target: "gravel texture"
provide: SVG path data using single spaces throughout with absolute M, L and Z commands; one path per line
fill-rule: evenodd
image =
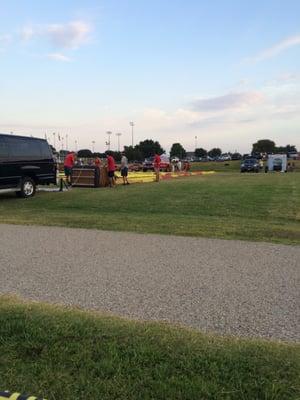
M 205 332 L 296 341 L 300 339 L 299 288 L 300 246 L 291 246 L 210 239 L 149 235 L 62 228 L 0 225 L 0 293 L 18 294 L 25 298 L 77 306 L 105 311 L 137 319 L 170 321 L 193 327 Z

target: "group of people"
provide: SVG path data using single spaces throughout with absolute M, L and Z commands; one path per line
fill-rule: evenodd
M 116 165 L 115 160 L 111 154 L 107 154 L 107 170 L 108 174 L 109 184 L 110 187 L 114 187 L 116 184 L 116 175 L 115 177 Z M 123 185 L 129 185 L 128 178 L 128 173 L 129 169 L 128 164 L 128 160 L 124 153 L 122 153 L 121 164 L 120 170 L 123 181 Z M 154 166 L 155 178 L 156 182 L 159 182 L 160 178 L 160 169 L 161 159 L 160 155 L 156 154 L 154 157 Z
M 72 170 L 75 165 L 77 156 L 75 152 L 71 152 L 65 157 L 64 164 L 64 171 L 68 185 L 72 185 Z M 109 152 L 106 156 L 107 166 L 108 182 L 110 187 L 115 187 L 116 183 L 116 177 L 115 172 L 117 168 L 115 161 L 112 155 Z M 124 153 L 122 153 L 121 166 L 120 170 L 123 181 L 123 185 L 129 185 L 128 176 L 129 167 L 128 166 L 128 160 Z M 101 167 L 102 163 L 101 159 L 97 156 L 94 161 L 94 165 L 99 168 Z
M 188 160 L 184 160 L 183 163 L 180 159 L 176 159 L 176 158 L 172 160 L 171 161 L 171 168 L 172 172 L 178 172 L 182 171 L 186 172 L 190 171 L 191 166 L 189 161 Z
M 106 158 L 106 163 L 108 178 L 108 184 L 111 188 L 116 186 L 116 177 L 115 172 L 117 169 L 115 159 L 111 153 L 107 153 Z M 77 160 L 77 156 L 75 152 L 71 152 L 65 157 L 64 164 L 64 171 L 68 185 L 72 185 L 72 170 L 75 165 Z M 123 185 L 129 185 L 128 176 L 129 167 L 128 164 L 128 160 L 124 152 L 122 153 L 120 170 L 123 181 Z M 153 163 L 155 175 L 155 181 L 159 182 L 160 178 L 161 158 L 159 154 L 155 154 Z M 102 162 L 100 158 L 96 157 L 93 162 L 94 166 L 99 168 L 102 166 Z M 172 171 L 176 170 L 181 171 L 181 162 L 175 166 L 174 160 L 172 163 Z M 189 162 L 187 166 L 184 162 L 184 164 L 184 170 L 188 171 L 190 167 Z
M 116 183 L 116 175 L 115 177 L 116 165 L 115 160 L 111 154 L 107 154 L 107 170 L 109 182 L 109 186 L 111 187 L 115 187 Z M 120 170 L 123 181 L 123 185 L 129 185 L 128 178 L 128 173 L 129 169 L 128 164 L 128 160 L 124 153 L 122 153 Z

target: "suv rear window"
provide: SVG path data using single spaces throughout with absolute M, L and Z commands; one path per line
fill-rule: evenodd
M 3 139 L 3 138 L 0 137 L 0 159 L 4 159 L 8 158 L 8 148 L 6 143 Z
M 34 140 L 23 138 L 8 137 L 5 139 L 8 145 L 9 149 L 10 157 L 14 158 L 23 159 L 38 159 L 45 158 L 49 159 L 51 157 L 48 144 L 46 142 L 39 140 Z
M 50 148 L 47 142 L 45 141 L 39 141 L 40 148 L 41 150 L 41 154 L 43 158 L 52 158 L 52 152 L 50 152 Z

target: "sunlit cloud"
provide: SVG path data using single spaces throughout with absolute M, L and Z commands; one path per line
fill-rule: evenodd
M 254 91 L 252 92 L 229 93 L 224 95 L 213 97 L 204 98 L 195 100 L 191 105 L 191 109 L 198 112 L 205 111 L 203 112 L 212 111 L 221 111 L 230 109 L 234 109 L 258 103 L 263 100 L 263 96 L 261 92 Z
M 64 62 L 71 62 L 72 60 L 72 59 L 68 57 L 63 54 L 59 53 L 51 53 L 47 55 L 47 58 L 57 61 Z
M 300 45 L 300 35 L 296 35 L 287 38 L 266 49 L 265 49 L 252 57 L 247 58 L 243 60 L 243 63 L 253 63 L 253 64 L 272 58 L 293 47 Z
M 30 25 L 25 26 L 21 31 L 21 39 L 28 42 L 34 39 L 46 39 L 54 48 L 65 49 L 70 49 L 74 50 L 86 44 L 90 41 L 90 35 L 92 31 L 92 27 L 90 23 L 83 21 L 77 20 L 79 21 L 73 21 L 63 24 Z

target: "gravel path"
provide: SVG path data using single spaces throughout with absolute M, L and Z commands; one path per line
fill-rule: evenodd
M 271 338 L 293 341 L 300 339 L 299 288 L 300 246 L 290 246 L 209 239 L 179 237 L 58 228 L 0 225 L 0 293 L 15 293 L 26 298 L 66 304 L 107 311 L 121 315 L 139 319 L 168 320 L 197 328 L 203 331 L 224 334 Z

